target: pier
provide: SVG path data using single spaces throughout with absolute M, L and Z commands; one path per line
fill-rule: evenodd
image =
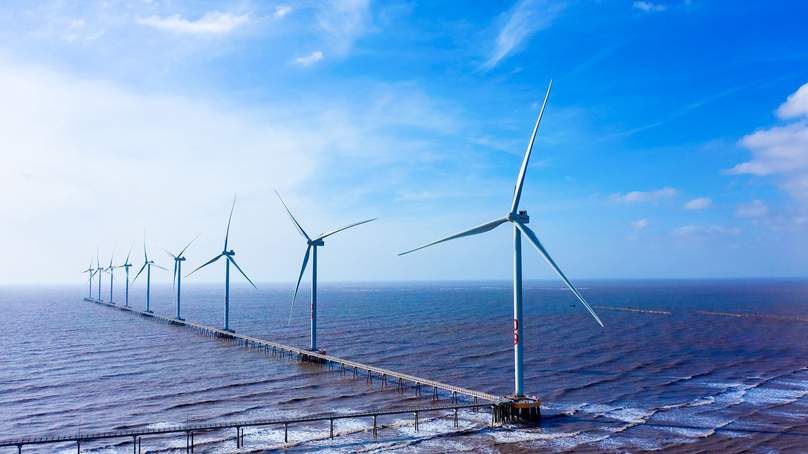
M 86 301 L 125 312 L 165 324 L 187 329 L 195 333 L 221 339 L 229 340 L 244 347 L 283 357 L 294 357 L 300 361 L 316 363 L 331 370 L 338 368 L 341 375 L 352 374 L 355 378 L 364 375 L 367 381 L 380 380 L 383 387 L 389 386 L 391 381 L 402 391 L 407 386 L 414 388 L 416 395 L 421 395 L 424 391 L 432 393 L 433 400 L 438 400 L 439 390 L 451 393 L 451 403 L 459 403 L 458 396 L 469 396 L 475 405 L 490 403 L 497 405 L 514 405 L 514 399 L 494 395 L 390 370 L 299 348 L 284 345 L 274 342 L 239 334 L 229 330 L 219 329 L 135 309 L 130 306 L 122 306 L 107 302 L 86 297 Z M 535 406 L 538 410 L 538 401 Z
M 342 419 L 372 419 L 372 431 L 374 438 L 378 432 L 377 417 L 385 415 L 413 414 L 414 420 L 414 430 L 419 431 L 419 414 L 451 411 L 449 416 L 454 418 L 454 427 L 458 427 L 457 413 L 459 409 L 476 409 L 482 405 L 470 404 L 456 404 L 440 406 L 414 407 L 346 413 L 338 413 L 318 414 L 295 418 L 282 418 L 207 424 L 180 425 L 156 429 L 114 431 L 62 436 L 0 440 L 0 447 L 15 447 L 20 454 L 25 446 L 34 445 L 74 443 L 79 454 L 81 451 L 81 444 L 99 440 L 132 439 L 133 454 L 141 454 L 142 438 L 146 436 L 184 434 L 186 438 L 186 453 L 194 453 L 194 434 L 235 429 L 236 448 L 244 448 L 244 427 L 284 426 L 284 444 L 289 443 L 289 425 L 329 421 L 329 438 L 335 439 L 334 421 Z

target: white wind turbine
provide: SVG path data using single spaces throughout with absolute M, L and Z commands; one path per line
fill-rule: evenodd
M 88 268 L 88 269 L 82 272 L 81 274 L 89 273 L 89 277 L 88 281 L 89 285 L 89 293 L 88 298 L 92 299 L 92 291 L 93 279 L 95 275 L 96 271 L 95 270 L 92 266 L 92 257 Z
M 514 344 L 515 366 L 515 386 L 514 397 L 520 398 L 524 397 L 523 376 L 522 297 L 522 270 L 521 247 L 521 234 L 525 235 L 529 241 L 538 251 L 602 327 L 604 325 L 583 297 L 567 278 L 553 260 L 538 239 L 533 231 L 526 226 L 530 219 L 525 211 L 518 211 L 522 190 L 530 156 L 537 131 L 550 93 L 551 81 L 529 143 L 526 152 L 515 187 L 513 201 L 509 211 L 505 217 L 498 219 L 441 239 L 399 254 L 403 255 L 436 244 L 454 239 L 483 233 L 492 230 L 505 222 L 511 222 L 514 227 Z
M 144 231 L 144 264 L 131 283 L 133 284 L 145 268 L 147 271 L 146 280 L 147 278 L 146 297 L 146 313 L 151 313 L 150 306 L 150 271 L 152 266 L 156 267 L 163 270 L 167 270 L 167 269 L 155 264 L 154 261 L 150 261 L 147 255 L 145 235 L 145 228 Z
M 125 296 L 125 306 L 128 307 L 129 295 L 129 284 L 130 286 L 129 277 L 129 268 L 134 265 L 128 262 L 134 245 L 137 239 L 135 239 L 130 247 L 129 253 L 128 253 L 126 258 L 124 264 L 119 266 L 125 268 L 126 279 Z
M 230 225 L 236 200 L 234 196 L 234 201 L 232 206 L 230 216 L 228 222 L 223 252 L 185 276 L 186 278 L 200 269 L 216 261 L 222 257 L 226 257 L 225 291 L 224 308 L 224 331 L 233 332 L 229 327 L 229 300 L 230 266 L 231 262 L 236 268 L 255 289 L 255 285 L 246 275 L 241 269 L 233 258 L 236 253 L 232 250 L 228 251 L 227 246 L 228 242 Z
M 180 313 L 181 303 L 181 263 L 187 259 L 183 255 L 186 249 L 202 234 L 199 234 L 180 251 L 179 254 L 175 255 L 168 251 L 162 244 L 158 243 L 169 256 L 175 261 L 173 278 L 172 283 L 173 288 L 176 294 L 176 304 L 177 302 L 176 311 L 177 313 L 176 318 L 177 320 L 184 321 L 181 317 Z
M 279 194 L 275 191 L 299 233 L 306 239 L 308 245 L 304 257 L 302 266 L 293 297 L 292 306 L 293 310 L 296 297 L 303 274 L 305 270 L 311 254 L 312 260 L 311 306 L 311 336 L 310 351 L 317 351 L 316 344 L 317 296 L 317 246 L 324 246 L 324 239 L 329 236 L 352 227 L 373 221 L 375 218 L 355 223 L 333 230 L 323 233 L 313 239 L 308 236 L 293 216 Z M 292 314 L 290 310 L 290 322 Z

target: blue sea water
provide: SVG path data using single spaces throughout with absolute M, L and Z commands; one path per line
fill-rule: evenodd
M 808 280 L 609 281 L 577 282 L 604 322 L 601 329 L 569 291 L 555 282 L 526 282 L 524 292 L 525 392 L 542 397 L 543 418 L 537 425 L 489 427 L 490 413 L 461 412 L 459 429 L 446 417 L 423 418 L 417 433 L 408 415 L 382 417 L 378 439 L 373 438 L 369 421 L 349 420 L 335 422 L 336 438 L 329 440 L 327 423 L 290 427 L 290 445 L 283 444 L 283 428 L 245 429 L 245 448 L 235 448 L 234 432 L 213 432 L 198 436 L 196 452 L 536 452 L 808 452 Z M 282 359 L 82 301 L 87 287 L 1 287 L 0 296 L 0 439 L 68 434 L 195 423 L 305 415 L 324 411 L 345 411 L 431 404 L 429 392 L 420 397 L 308 364 Z M 512 291 L 510 282 L 447 282 L 425 283 L 320 284 L 318 345 L 333 355 L 499 395 L 513 393 Z M 232 288 L 231 326 L 238 332 L 298 347 L 308 346 L 308 303 L 305 292 L 289 321 L 290 285 L 264 284 L 257 290 L 241 285 Z M 183 285 L 183 318 L 216 328 L 222 325 L 222 285 Z M 143 439 L 143 452 L 184 452 L 184 436 L 162 436 Z M 173 316 L 172 288 L 157 285 L 152 292 L 152 311 Z M 82 443 L 82 452 L 131 453 L 131 441 Z M 75 444 L 27 447 L 24 452 L 76 452 Z M 131 294 L 132 305 L 145 309 L 144 290 L 138 285 Z M 108 282 L 103 284 L 101 298 L 109 298 Z M 115 297 L 122 304 L 122 285 L 117 285 Z

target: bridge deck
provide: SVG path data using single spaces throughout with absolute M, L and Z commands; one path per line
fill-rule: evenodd
M 455 395 L 464 395 L 498 404 L 512 401 L 511 399 L 444 383 L 365 364 L 290 346 L 283 345 L 278 343 L 206 326 L 135 309 L 130 306 L 122 306 L 89 298 L 83 300 L 145 317 L 149 317 L 164 323 L 182 327 L 216 337 L 231 338 L 247 346 L 266 350 L 293 353 L 313 361 L 319 360 L 324 363 L 336 364 L 355 370 L 360 373 L 371 375 L 376 374 L 384 379 L 391 378 L 407 381 L 415 385 L 418 390 L 423 386 L 432 387 L 435 391 L 442 390 L 451 392 Z
M 464 409 L 480 407 L 482 405 L 468 404 L 451 405 L 419 407 L 413 407 L 346 413 L 334 413 L 318 414 L 294 418 L 280 418 L 256 420 L 249 420 L 223 423 L 182 425 L 151 429 L 90 433 L 77 435 L 0 440 L 0 447 L 18 447 L 35 444 L 44 444 L 68 442 L 83 442 L 95 440 L 122 438 L 136 438 L 149 435 L 159 435 L 177 433 L 197 433 L 221 429 L 279 425 L 287 426 L 291 424 L 324 421 L 332 421 L 340 419 L 348 419 L 410 413 L 415 414 L 429 412 Z

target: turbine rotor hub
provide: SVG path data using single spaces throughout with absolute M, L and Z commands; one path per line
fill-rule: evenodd
M 324 240 L 320 239 L 320 240 L 313 241 L 311 240 L 306 243 L 311 246 L 324 246 Z

